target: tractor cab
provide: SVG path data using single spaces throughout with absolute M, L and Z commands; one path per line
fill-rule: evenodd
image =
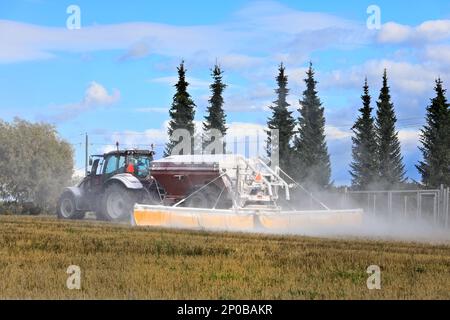
M 150 167 L 153 160 L 154 151 L 146 150 L 119 150 L 106 153 L 102 155 L 90 155 L 89 162 L 90 169 L 87 176 L 83 182 L 84 187 L 86 187 L 90 194 L 100 192 L 104 185 L 104 183 L 117 174 L 121 174 L 128 173 L 140 180 L 144 180 L 148 178 L 150 173 Z
M 136 201 L 157 202 L 161 200 L 161 191 L 157 186 L 150 173 L 150 168 L 153 161 L 154 151 L 150 150 L 117 150 L 100 155 L 92 155 L 89 159 L 90 170 L 85 178 L 77 186 L 65 188 L 58 204 L 58 216 L 62 218 L 77 219 L 83 217 L 86 212 L 91 211 L 95 212 L 97 217 L 103 220 L 115 221 L 124 219 L 131 214 L 132 207 Z
M 103 181 L 116 174 L 128 173 L 133 175 L 140 179 L 144 179 L 148 177 L 150 173 L 150 167 L 153 160 L 154 151 L 144 150 L 121 150 L 109 152 L 103 155 L 93 155 L 90 157 L 89 164 L 92 168 L 88 173 L 89 177 L 93 178 L 97 176 L 101 176 Z

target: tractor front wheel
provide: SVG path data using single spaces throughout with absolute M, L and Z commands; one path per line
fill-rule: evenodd
M 122 221 L 128 220 L 133 212 L 134 205 L 137 199 L 136 193 L 132 190 L 128 189 L 120 184 L 114 183 L 106 187 L 103 197 L 102 204 L 102 210 L 96 215 L 100 215 L 100 219 L 113 222 Z
M 86 212 L 77 210 L 76 207 L 75 197 L 70 192 L 66 192 L 61 195 L 61 196 L 58 202 L 57 213 L 58 218 L 61 219 L 83 219 L 85 215 L 85 213 Z

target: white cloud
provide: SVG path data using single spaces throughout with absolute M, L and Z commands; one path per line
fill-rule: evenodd
M 413 29 L 411 27 L 393 22 L 389 22 L 384 24 L 381 29 L 378 35 L 378 41 L 384 43 L 398 43 L 406 41 L 410 39 L 413 33 Z
M 306 73 L 308 69 L 308 67 L 300 67 L 296 68 L 290 68 L 286 70 L 288 77 L 289 82 L 291 87 L 302 88 L 306 85 L 305 84 L 304 80 L 306 77 Z
M 402 151 L 405 153 L 417 152 L 417 148 L 420 143 L 419 139 L 420 137 L 420 131 L 418 130 L 403 129 L 398 131 L 398 136 L 402 146 Z
M 349 130 L 344 130 L 334 126 L 330 125 L 326 125 L 325 128 L 325 132 L 326 136 L 329 141 L 334 140 L 341 140 L 350 139 L 353 133 Z
M 446 70 L 450 69 L 450 45 L 440 44 L 442 45 L 428 45 L 425 49 L 425 58 L 429 60 L 442 66 L 442 68 Z
M 432 20 L 430 21 L 426 21 L 421 24 L 416 28 L 419 38 L 425 39 L 429 41 L 438 41 L 448 39 L 450 38 L 450 20 Z
M 219 24 L 184 26 L 146 22 L 135 22 L 107 25 L 82 26 L 80 30 L 69 30 L 65 28 L 49 27 L 0 19 L 0 42 L 2 46 L 0 53 L 0 63 L 7 63 L 41 59 L 48 59 L 65 52 L 74 53 L 84 53 L 106 50 L 123 50 L 120 60 L 140 58 L 153 54 L 174 58 L 184 57 L 188 60 L 198 59 L 199 63 L 211 63 L 211 57 L 218 58 L 226 67 L 239 68 L 250 68 L 263 62 L 263 58 L 274 57 L 280 54 L 288 54 L 289 49 L 295 48 L 295 57 L 306 58 L 312 51 L 330 46 L 358 42 L 365 37 L 364 33 L 366 29 L 360 24 L 330 14 L 298 11 L 272 1 L 250 3 L 226 22 Z M 308 46 L 304 47 L 306 38 L 315 41 L 308 41 Z
M 149 55 L 151 51 L 150 50 L 150 45 L 144 42 L 139 42 L 137 43 L 132 45 L 132 47 L 123 55 L 119 58 L 120 61 L 124 61 L 132 59 L 137 59 L 145 57 Z
M 265 59 L 258 57 L 253 57 L 248 55 L 238 54 L 229 54 L 222 56 L 218 62 L 223 69 L 230 70 L 239 70 L 243 68 L 249 68 L 256 67 L 262 65 Z
M 362 87 L 365 77 L 367 76 L 370 88 L 370 93 L 372 97 L 372 106 L 376 108 L 376 103 L 382 83 L 383 68 L 387 68 L 388 78 L 388 83 L 391 89 L 391 94 L 397 115 L 399 119 L 414 118 L 413 124 L 419 124 L 423 119 L 426 107 L 429 103 L 429 99 L 434 96 L 434 89 L 435 81 L 439 76 L 445 84 L 450 82 L 450 46 L 443 44 L 430 44 L 407 52 L 402 51 L 397 57 L 388 59 L 372 59 L 361 64 L 352 66 L 346 69 L 338 69 L 323 73 L 319 79 L 320 93 L 334 91 L 336 95 L 350 97 L 348 104 L 355 111 L 360 107 L 361 101 L 359 96 L 362 92 Z M 333 115 L 333 119 L 343 115 Z M 345 94 L 342 89 L 348 90 Z
M 281 34 L 297 34 L 305 31 L 309 31 L 332 28 L 342 28 L 351 29 L 355 27 L 355 23 L 351 21 L 329 14 L 317 12 L 304 12 L 291 9 L 284 5 L 274 1 L 256 1 L 244 7 L 235 14 L 238 25 L 244 19 L 249 30 L 259 30 L 263 33 L 268 32 L 275 32 Z
M 378 41 L 382 43 L 395 43 L 414 42 L 419 43 L 440 41 L 450 39 L 450 20 L 428 20 L 415 27 L 400 24 L 393 22 L 389 22 L 383 25 L 378 35 Z
M 120 99 L 120 92 L 115 88 L 110 95 L 107 91 L 105 87 L 98 83 L 93 80 L 88 87 L 85 93 L 82 104 L 87 107 L 102 105 L 108 105 L 112 104 L 116 102 Z
M 352 66 L 349 70 L 335 70 L 324 74 L 322 82 L 322 86 L 326 88 L 361 88 L 365 77 L 367 76 L 370 82 L 377 83 L 376 88 L 381 87 L 381 80 L 383 69 L 387 69 L 389 81 L 389 85 L 393 87 L 394 91 L 400 91 L 411 96 L 416 96 L 428 93 L 433 86 L 434 80 L 443 73 L 438 66 L 425 63 L 413 63 L 402 61 L 386 60 L 370 60 L 361 65 Z M 374 94 L 376 91 L 372 91 Z
M 272 104 L 275 96 L 274 89 L 275 87 L 272 88 L 264 83 L 256 83 L 246 88 L 238 88 L 227 91 L 224 98 L 225 102 L 225 111 L 255 111 L 253 112 L 269 111 L 268 107 Z
M 77 117 L 80 113 L 90 111 L 100 107 L 106 107 L 115 104 L 120 98 L 120 93 L 116 88 L 109 94 L 104 86 L 93 80 L 88 86 L 85 92 L 83 99 L 79 102 L 66 104 L 55 108 L 60 109 L 58 113 L 51 115 L 46 115 L 40 114 L 36 117 L 40 120 L 43 120 L 54 123 L 66 121 Z
M 127 23 L 111 25 L 104 25 L 84 26 L 78 30 L 69 30 L 65 28 L 47 27 L 5 20 L 0 20 L 0 41 L 2 45 L 2 51 L 0 51 L 0 62 L 7 62 L 29 60 L 41 57 L 49 58 L 56 52 L 89 52 L 105 50 L 126 50 L 129 55 L 142 55 L 143 51 L 151 51 L 157 54 L 178 56 L 183 55 L 192 55 L 201 48 L 206 48 L 206 45 L 215 50 L 223 47 L 221 42 L 229 37 L 213 27 L 196 26 L 192 27 L 183 27 L 154 23 Z M 213 35 L 221 35 L 221 41 Z

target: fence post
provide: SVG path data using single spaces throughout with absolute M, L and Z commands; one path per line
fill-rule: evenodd
M 344 193 L 343 204 L 341 200 L 341 207 L 345 207 L 348 199 L 348 189 L 346 186 L 344 189 Z
M 450 188 L 448 187 L 447 186 L 444 198 L 445 202 L 445 227 L 448 228 L 449 216 L 449 201 Z
M 393 213 L 392 206 L 392 191 L 389 191 L 388 194 L 388 210 L 389 218 L 392 218 Z
M 438 204 L 437 206 L 438 198 L 438 193 L 436 193 L 438 192 L 434 193 L 433 202 L 433 222 L 435 226 L 437 223 L 437 214 Z
M 376 193 L 374 193 L 373 196 L 373 215 L 376 216 Z
M 417 211 L 416 212 L 416 218 L 419 218 L 421 214 L 421 198 L 420 191 L 417 191 L 416 198 Z
M 404 216 L 406 219 L 407 215 L 407 207 L 408 197 L 406 194 L 404 197 Z
M 445 191 L 443 183 L 442 185 L 441 183 L 439 191 L 438 206 L 438 218 L 439 222 L 443 222 L 443 220 L 441 220 L 445 218 L 444 212 L 445 204 L 444 200 L 445 196 Z

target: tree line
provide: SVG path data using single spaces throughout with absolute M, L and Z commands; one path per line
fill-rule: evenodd
M 267 121 L 267 129 L 277 129 L 278 151 L 280 155 L 280 166 L 299 182 L 311 189 L 323 189 L 331 186 L 331 163 L 326 141 L 324 108 L 319 96 L 313 65 L 310 63 L 304 80 L 305 88 L 300 99 L 294 109 L 298 113 L 294 115 L 287 98 L 290 91 L 285 67 L 281 62 L 276 78 L 275 99 L 270 106 L 271 114 Z M 352 128 L 352 159 L 350 170 L 352 188 L 359 190 L 392 189 L 400 188 L 407 182 L 398 132 L 396 125 L 397 119 L 388 84 L 387 70 L 385 68 L 382 78 L 382 84 L 374 110 L 367 80 L 365 78 L 361 97 L 362 105 L 358 110 L 359 114 Z M 438 187 L 441 183 L 450 187 L 450 110 L 442 80 L 436 78 L 435 95 L 426 109 L 426 123 L 420 132 L 421 152 L 424 158 L 416 166 L 422 177 L 422 184 L 426 187 Z M 189 84 L 186 79 L 186 69 L 183 60 L 178 67 L 178 81 L 175 85 L 176 90 L 169 113 L 170 119 L 168 133 L 170 137 L 175 129 L 187 129 L 193 138 L 195 134 L 194 118 L 196 105 L 188 91 Z M 203 146 L 211 141 L 207 130 L 218 129 L 225 137 L 227 130 L 223 93 L 227 86 L 223 81 L 223 71 L 217 63 L 211 71 L 213 81 L 210 86 L 211 94 L 203 124 Z M 171 140 L 166 144 L 165 155 L 170 155 L 174 146 L 178 141 Z M 272 138 L 270 130 L 267 133 L 267 155 L 271 155 Z

